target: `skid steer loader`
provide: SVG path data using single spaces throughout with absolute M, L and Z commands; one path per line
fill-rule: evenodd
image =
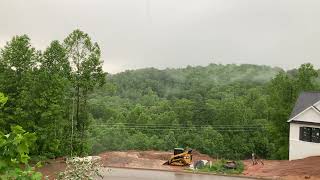
M 191 149 L 186 151 L 182 148 L 174 148 L 174 155 L 166 162 L 162 165 L 166 165 L 181 166 L 187 166 L 191 164 L 192 162 L 192 151 Z

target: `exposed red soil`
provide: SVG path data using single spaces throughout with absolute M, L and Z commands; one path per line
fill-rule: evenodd
M 283 160 L 263 160 L 264 166 L 260 163 L 253 166 L 250 160 L 244 160 L 245 168 L 243 175 L 247 176 L 256 177 L 264 177 L 276 179 L 294 180 L 303 179 L 320 180 L 320 156 L 318 157 L 312 157 L 300 160 L 291 161 Z M 133 168 L 154 169 L 162 170 L 179 171 L 183 171 L 185 167 L 162 165 L 162 164 L 169 159 L 173 152 L 151 151 L 128 151 L 124 152 L 116 151 L 106 152 L 99 154 L 101 158 L 103 165 L 107 167 Z M 63 158 L 59 158 L 55 160 L 49 160 L 45 166 L 39 170 L 41 172 L 45 175 L 49 175 L 51 180 L 58 172 L 65 170 L 65 163 Z M 206 160 L 215 161 L 214 159 L 206 155 L 200 153 L 196 151 L 193 151 L 193 158 L 194 162 L 204 159 Z
M 50 179 L 54 179 L 54 177 L 57 177 L 58 173 L 62 171 L 66 168 L 65 159 L 63 158 L 55 158 L 57 159 L 53 159 L 46 161 L 45 165 L 41 168 L 37 170 L 42 173 L 44 176 L 48 176 Z
M 106 166 L 113 167 L 136 168 L 152 169 L 167 170 L 181 171 L 185 168 L 184 167 L 174 166 L 170 166 L 162 165 L 172 156 L 173 152 L 151 151 L 132 151 L 120 152 L 117 151 L 113 152 L 105 152 L 98 155 L 102 158 L 102 163 Z M 196 151 L 193 152 L 193 157 L 194 161 L 201 160 L 199 159 L 213 160 L 213 159 L 206 155 L 201 154 Z
M 102 162 L 105 167 L 133 168 L 152 169 L 162 170 L 179 171 L 183 171 L 184 167 L 164 165 L 162 164 L 170 158 L 173 153 L 174 152 L 152 151 L 113 151 L 109 152 L 105 152 L 97 155 L 101 157 Z M 60 172 L 65 169 L 65 165 L 64 158 L 60 158 L 55 160 L 49 160 L 44 167 L 39 169 L 45 176 L 49 176 L 51 180 Z M 195 161 L 203 159 L 213 161 L 213 159 L 207 155 L 202 154 L 196 151 L 193 151 L 193 160 Z
M 242 173 L 247 176 L 253 176 L 278 178 L 281 177 L 281 179 L 293 180 L 300 179 L 305 179 L 320 180 L 320 156 L 316 156 L 318 157 L 311 157 L 299 160 L 288 161 L 284 160 L 278 161 L 280 160 L 265 160 L 263 161 L 264 165 L 260 164 L 253 166 L 251 162 L 251 161 L 248 160 L 244 161 L 245 167 L 245 171 Z

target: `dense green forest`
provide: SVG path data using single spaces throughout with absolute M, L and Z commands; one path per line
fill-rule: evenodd
M 171 69 L 159 70 L 152 68 L 130 71 L 107 76 L 107 83 L 101 88 L 96 89 L 89 100 L 92 125 L 90 129 L 94 154 L 105 150 L 150 149 L 169 150 L 175 147 L 186 147 L 195 149 L 215 157 L 232 158 L 238 159 L 250 157 L 252 152 L 263 158 L 278 159 L 286 159 L 288 155 L 288 126 L 286 122 L 298 95 L 302 91 L 319 89 L 318 72 L 311 64 L 304 64 L 300 67 L 286 72 L 279 68 L 272 68 L 267 66 L 249 65 L 227 65 L 211 64 L 205 67 L 190 67 L 179 69 Z
M 105 80 L 105 74 L 102 70 L 102 62 L 100 56 L 100 49 L 97 43 L 92 42 L 89 36 L 85 33 L 79 30 L 74 30 L 62 43 L 56 40 L 52 41 L 48 47 L 43 51 L 36 50 L 30 43 L 28 35 L 16 36 L 1 49 L 0 62 L 0 91 L 6 99 L 6 103 L 1 106 L 0 117 L 0 130 L 5 134 L 10 132 L 11 126 L 18 125 L 28 132 L 35 132 L 37 139 L 35 145 L 30 153 L 34 155 L 52 158 L 53 157 L 67 155 L 83 155 L 90 152 L 87 141 L 89 124 L 88 103 L 89 96 L 93 89 L 98 86 L 104 84 Z
M 27 142 L 31 156 L 45 158 L 93 154 L 109 150 L 170 150 L 176 147 L 192 148 L 215 157 L 240 159 L 249 157 L 253 151 L 261 157 L 272 159 L 286 159 L 288 155 L 288 126 L 286 122 L 297 97 L 301 91 L 314 90 L 319 90 L 318 71 L 310 64 L 303 64 L 299 68 L 288 71 L 273 67 L 244 64 L 240 65 L 231 65 L 211 64 L 205 67 L 189 67 L 178 69 L 170 69 L 160 70 L 151 68 L 127 71 L 112 75 L 103 72 L 101 54 L 98 44 L 93 42 L 87 34 L 79 30 L 75 30 L 62 42 L 52 41 L 44 51 L 36 50 L 31 44 L 28 35 L 15 36 L 1 48 L 0 59 L 0 138 L 6 139 L 6 135 L 14 129 L 19 129 L 19 133 L 30 132 L 35 142 L 32 146 Z

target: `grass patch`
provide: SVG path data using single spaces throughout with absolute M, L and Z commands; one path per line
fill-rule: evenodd
M 210 166 L 209 164 L 199 169 L 197 169 L 201 172 L 212 172 L 220 174 L 240 174 L 242 173 L 244 169 L 244 165 L 242 161 L 236 161 L 237 167 L 234 169 L 229 169 L 223 166 L 227 163 L 227 160 L 218 160 Z

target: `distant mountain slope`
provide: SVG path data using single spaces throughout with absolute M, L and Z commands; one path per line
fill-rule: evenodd
M 273 68 L 268 66 L 260 65 L 243 64 L 241 65 L 230 64 L 226 65 L 211 64 L 205 67 L 199 66 L 193 67 L 189 66 L 185 68 L 159 70 L 154 68 L 150 68 L 135 70 L 131 70 L 109 76 L 108 78 L 117 88 L 117 92 L 122 96 L 129 97 L 135 91 L 144 94 L 150 89 L 154 92 L 156 92 L 159 97 L 166 97 L 176 93 L 177 92 L 185 91 L 196 87 L 200 88 L 202 87 L 207 89 L 214 86 L 219 86 L 237 83 L 256 84 L 264 84 L 274 77 L 279 72 L 283 70 L 280 68 Z

